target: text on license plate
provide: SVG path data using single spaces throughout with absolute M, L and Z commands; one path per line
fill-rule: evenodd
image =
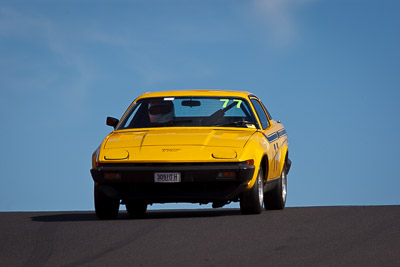
M 177 183 L 181 182 L 181 173 L 177 172 L 159 173 L 155 172 L 157 173 L 154 173 L 154 181 L 157 183 Z

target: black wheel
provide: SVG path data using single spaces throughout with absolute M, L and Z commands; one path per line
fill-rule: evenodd
M 240 209 L 242 214 L 259 214 L 262 212 L 264 192 L 264 177 L 263 172 L 261 166 L 260 166 L 256 181 L 252 188 L 248 190 L 243 192 L 241 197 L 240 198 Z
M 114 219 L 117 217 L 119 209 L 120 201 L 119 199 L 113 199 L 104 194 L 104 192 L 99 189 L 97 185 L 95 185 L 94 190 L 95 211 L 98 218 L 104 220 L 110 219 Z
M 127 201 L 125 205 L 126 205 L 126 209 L 130 216 L 137 218 L 145 217 L 144 216 L 147 210 L 147 204 L 145 201 L 141 200 L 129 200 L 131 201 Z
M 278 183 L 274 189 L 270 191 L 265 193 L 264 200 L 264 205 L 267 210 L 280 210 L 284 209 L 286 203 L 287 193 L 287 173 L 286 166 L 284 166 L 281 175 L 278 179 Z

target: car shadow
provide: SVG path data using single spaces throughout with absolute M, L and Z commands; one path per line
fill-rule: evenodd
M 241 215 L 240 209 L 201 209 L 199 210 L 151 210 L 146 213 L 144 217 L 140 218 L 135 218 L 131 216 L 125 211 L 120 211 L 117 218 L 109 221 L 122 220 L 138 220 L 173 219 L 193 218 L 210 217 L 233 216 Z M 90 211 L 86 212 L 65 212 L 57 214 L 42 215 L 30 217 L 32 221 L 41 222 L 68 222 L 97 221 L 103 221 L 98 219 L 94 211 Z
M 49 215 L 44 215 L 34 216 L 30 217 L 31 221 L 40 222 L 64 222 L 83 221 L 93 221 L 98 220 L 94 212 L 69 212 L 56 214 L 53 212 Z

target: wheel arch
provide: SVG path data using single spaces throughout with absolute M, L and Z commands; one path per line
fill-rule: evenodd
M 267 154 L 264 154 L 261 161 L 261 166 L 263 171 L 264 177 L 264 182 L 266 182 L 268 177 L 269 167 L 269 162 Z
M 282 172 L 283 168 L 286 168 L 286 174 L 288 174 L 291 166 L 291 160 L 289 158 L 289 150 L 287 145 L 283 146 L 282 148 L 280 162 L 280 173 Z

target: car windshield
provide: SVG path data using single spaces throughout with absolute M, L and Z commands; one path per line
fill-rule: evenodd
M 225 97 L 221 98 L 205 97 L 166 97 L 164 98 L 146 98 L 138 100 L 130 109 L 119 125 L 118 129 L 144 128 L 155 127 L 231 127 L 254 128 L 259 128 L 258 124 L 251 109 L 247 100 L 240 98 L 233 98 Z

